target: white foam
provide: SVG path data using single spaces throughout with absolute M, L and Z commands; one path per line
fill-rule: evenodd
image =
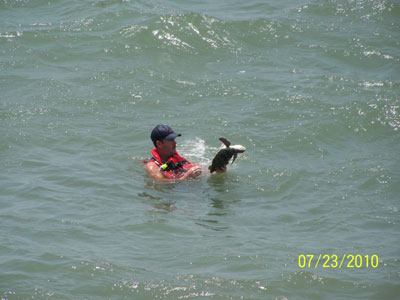
M 210 165 L 213 158 L 222 146 L 222 143 L 218 146 L 212 145 L 214 146 L 208 146 L 203 139 L 196 137 L 195 138 L 183 141 L 177 145 L 177 149 L 180 155 L 187 159 L 193 163 L 198 164 L 206 169 Z M 236 166 L 230 164 L 230 168 L 236 168 Z M 218 145 L 218 142 L 215 144 Z
M 182 143 L 178 144 L 178 151 L 183 155 L 189 158 L 189 157 L 203 159 L 206 151 L 205 141 L 197 137 L 196 138 L 183 141 Z

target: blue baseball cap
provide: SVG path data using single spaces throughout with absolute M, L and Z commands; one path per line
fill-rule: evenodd
M 181 136 L 181 134 L 177 133 L 174 132 L 170 126 L 166 125 L 159 124 L 152 130 L 151 135 L 151 139 L 155 144 L 155 141 L 160 140 L 175 140 L 176 137 Z

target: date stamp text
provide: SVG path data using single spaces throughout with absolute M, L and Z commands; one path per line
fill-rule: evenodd
M 298 267 L 311 269 L 309 268 L 317 269 L 318 267 L 325 268 L 339 269 L 344 268 L 378 268 L 379 262 L 378 255 L 376 254 L 371 255 L 351 254 L 344 254 L 340 255 L 334 254 L 321 254 L 317 255 L 309 254 L 302 254 L 298 256 Z

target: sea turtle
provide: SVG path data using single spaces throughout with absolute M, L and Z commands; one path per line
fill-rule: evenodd
M 217 153 L 212 161 L 211 165 L 209 167 L 210 172 L 213 172 L 219 169 L 228 164 L 230 159 L 234 156 L 232 163 L 234 162 L 237 157 L 238 153 L 243 153 L 246 149 L 244 146 L 240 145 L 231 145 L 230 141 L 224 137 L 220 137 L 219 140 L 223 143 L 218 153 Z

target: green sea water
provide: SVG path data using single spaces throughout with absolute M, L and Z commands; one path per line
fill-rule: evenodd
M 0 299 L 378 299 L 398 299 L 400 292 L 400 135 L 400 2 L 385 0 L 287 0 L 281 1 L 197 0 L 109 0 L 68 1 L 54 0 L 0 0 Z M 151 148 L 150 130 L 159 123 L 168 124 L 183 136 L 177 139 L 180 155 L 207 167 L 220 145 L 218 137 L 223 136 L 248 148 L 223 174 L 176 183 L 158 183 L 149 178 L 143 168 L 142 159 L 149 157 Z M 351 263 L 351 255 L 360 256 Z

